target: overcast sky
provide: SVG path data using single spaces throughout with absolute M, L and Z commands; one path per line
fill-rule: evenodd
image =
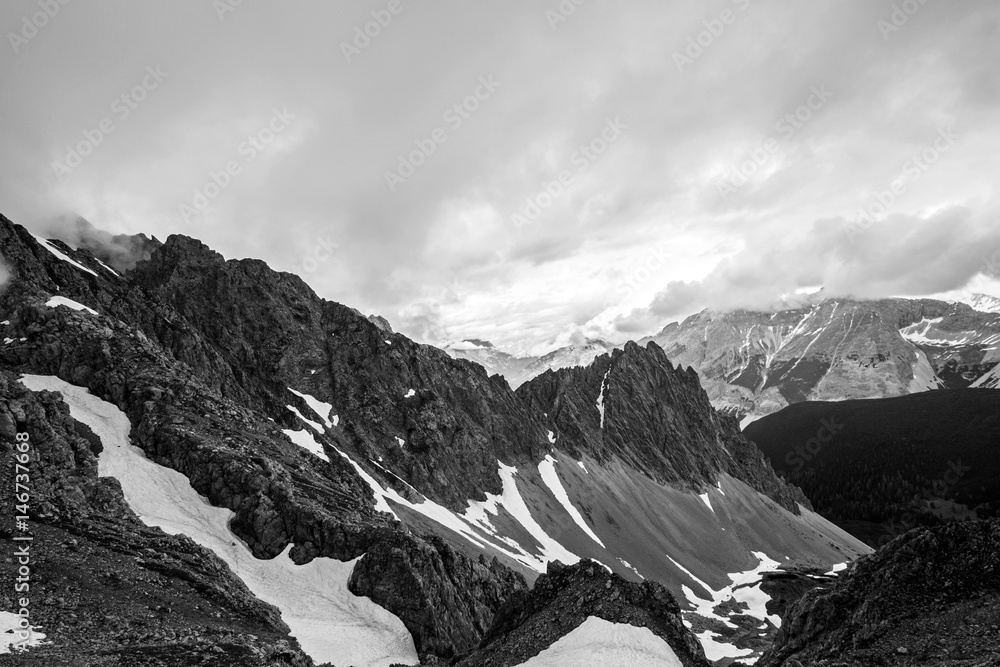
M 571 0 L 262 2 L 258 0 L 112 1 L 3 0 L 0 17 L 5 37 L 0 60 L 0 213 L 37 230 L 58 214 L 74 211 L 113 233 L 191 234 L 230 258 L 259 257 L 276 269 L 297 272 L 321 295 L 387 317 L 396 329 L 426 343 L 480 337 L 517 350 L 546 350 L 587 335 L 621 340 L 642 335 L 702 308 L 769 307 L 784 297 L 825 285 L 826 293 L 871 296 L 936 294 L 968 286 L 999 295 L 1000 255 L 1000 6 L 993 2 L 845 0 L 692 2 Z

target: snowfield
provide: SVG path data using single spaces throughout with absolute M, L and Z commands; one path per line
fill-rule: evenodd
M 22 638 L 20 634 L 20 616 L 10 612 L 0 611 L 0 654 L 11 653 L 12 646 L 17 646 L 18 653 L 23 648 L 39 646 L 45 644 L 53 644 L 44 640 L 46 635 L 29 626 L 30 635 L 27 640 L 22 643 Z
M 316 661 L 368 667 L 385 667 L 393 663 L 418 664 L 412 637 L 398 618 L 365 598 L 352 595 L 346 586 L 355 562 L 344 562 L 321 557 L 304 566 L 295 565 L 288 556 L 291 546 L 273 560 L 256 559 L 244 543 L 229 530 L 232 511 L 215 507 L 195 492 L 184 475 L 146 459 L 143 451 L 129 443 L 130 422 L 117 407 L 90 394 L 86 389 L 71 385 L 56 377 L 24 376 L 21 383 L 33 391 L 49 390 L 61 393 L 75 419 L 86 424 L 101 438 L 104 448 L 98 459 L 98 475 L 119 479 L 128 504 L 147 525 L 156 526 L 171 534 L 184 534 L 221 557 L 257 598 L 276 606 L 305 652 Z
M 673 650 L 666 642 L 647 628 L 615 623 L 591 616 L 578 627 L 526 662 L 518 667 L 682 667 L 682 663 Z

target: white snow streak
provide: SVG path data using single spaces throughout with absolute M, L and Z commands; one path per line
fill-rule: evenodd
M 87 312 L 94 315 L 98 315 L 98 312 L 86 306 L 68 298 L 59 296 L 53 296 L 44 304 L 47 306 L 53 308 L 60 306 L 64 306 L 74 310 Z
M 77 268 L 97 277 L 97 274 L 92 270 L 75 261 L 60 251 L 45 239 L 33 234 L 32 235 L 38 243 L 57 258 L 70 264 Z
M 304 393 L 301 393 L 289 387 L 289 391 L 303 399 L 312 411 L 325 422 L 327 427 L 332 427 L 337 425 L 335 416 L 331 422 L 330 415 L 333 409 L 332 405 L 319 400 L 312 396 Z
M 602 381 L 600 392 L 596 402 L 597 408 L 600 414 L 600 428 L 604 429 L 605 413 L 604 399 L 608 376 L 610 373 L 610 367 Z
M 309 451 L 323 460 L 329 462 L 331 461 L 325 453 L 321 444 L 317 442 L 309 432 L 305 430 L 299 431 L 287 430 L 283 429 L 282 432 L 286 434 L 293 443 Z
M 555 468 L 557 460 L 548 454 L 543 461 L 538 464 L 539 471 L 543 480 L 553 495 L 566 510 L 577 525 L 590 537 L 603 548 L 604 544 L 586 523 L 583 517 L 577 509 L 571 502 L 567 492 L 561 481 Z

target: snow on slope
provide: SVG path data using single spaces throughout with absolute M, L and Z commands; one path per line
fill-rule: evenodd
M 54 296 L 47 301 L 45 305 L 52 308 L 59 306 L 65 306 L 74 310 L 86 312 L 94 315 L 98 315 L 98 312 L 88 307 L 73 300 L 59 296 Z
M 54 643 L 50 641 L 45 641 L 46 635 L 36 630 L 30 624 L 23 631 L 20 625 L 21 617 L 14 613 L 4 611 L 0 611 L 0 655 L 12 652 L 12 648 L 19 652 L 28 648 Z
M 97 277 L 96 273 L 90 269 L 80 264 L 60 251 L 44 238 L 32 234 L 33 238 L 43 247 L 57 258 L 74 266 L 79 269 Z
M 334 427 L 337 423 L 337 417 L 333 418 L 332 422 L 330 416 L 334 408 L 331 404 L 321 401 L 310 395 L 288 388 L 289 391 L 303 399 L 314 413 L 318 415 L 325 422 L 327 427 Z
M 1000 364 L 999 364 L 988 372 L 969 386 L 975 388 L 993 388 L 1000 389 Z
M 767 613 L 766 606 L 771 597 L 761 590 L 762 573 L 776 571 L 781 564 L 771 559 L 762 552 L 752 552 L 760 562 L 754 569 L 729 574 L 732 584 L 716 591 L 667 554 L 667 558 L 699 586 L 711 595 L 711 600 L 697 595 L 689 586 L 682 586 L 683 592 L 694 611 L 683 611 L 684 615 L 695 615 L 718 621 L 730 628 L 734 629 L 738 627 L 725 616 L 720 615 L 714 610 L 719 604 L 731 600 L 745 604 L 747 608 L 739 613 L 748 615 L 761 621 L 763 629 L 768 621 L 776 628 L 780 628 L 781 620 L 779 616 Z M 719 660 L 723 658 L 739 658 L 748 664 L 753 664 L 756 659 L 747 657 L 754 653 L 749 649 L 741 649 L 725 642 L 724 638 L 708 629 L 697 635 L 710 661 Z M 691 629 L 694 625 L 685 619 L 684 624 Z
M 647 628 L 614 623 L 592 616 L 575 629 L 555 642 L 536 656 L 523 663 L 518 667 L 625 667 L 682 667 L 682 663 L 673 650 L 666 642 Z
M 468 509 L 461 516 L 425 497 L 423 502 L 415 503 L 405 498 L 392 488 L 385 488 L 346 453 L 337 448 L 338 453 L 353 466 L 358 474 L 371 488 L 377 509 L 400 519 L 388 501 L 417 512 L 466 539 L 477 547 L 484 549 L 488 546 L 540 573 L 546 572 L 548 562 L 555 560 L 568 564 L 579 562 L 580 558 L 568 550 L 548 535 L 532 516 L 517 487 L 515 477 L 517 469 L 498 462 L 503 488 L 501 495 L 487 494 L 487 501 L 470 501 Z M 498 516 L 500 506 L 504 508 L 538 543 L 541 553 L 537 555 L 530 552 L 514 540 L 502 535 L 489 519 L 489 515 Z M 312 434 L 303 431 L 299 432 L 312 439 Z M 417 490 L 410 487 L 418 495 L 422 495 Z
M 909 385 L 908 390 L 911 394 L 941 388 L 943 384 L 931 364 L 925 352 L 917 348 L 914 352 L 917 360 L 913 366 L 913 372 L 914 376 Z
M 554 496 L 566 510 L 577 525 L 590 537 L 603 548 L 605 546 L 588 525 L 578 510 L 571 502 L 567 492 L 562 483 L 555 468 L 557 460 L 548 454 L 538 467 L 543 480 Z
M 501 506 L 522 525 L 541 547 L 541 556 L 529 556 L 528 566 L 540 572 L 546 572 L 547 564 L 555 559 L 569 565 L 579 562 L 580 558 L 568 550 L 548 535 L 532 516 L 517 487 L 515 476 L 518 472 L 516 468 L 507 466 L 498 460 L 499 474 L 503 483 L 501 496 L 487 493 L 487 501 L 470 501 L 469 507 L 463 516 L 465 520 L 475 524 L 494 535 L 498 535 L 496 529 L 490 521 L 488 515 L 498 516 L 498 510 Z M 504 540 L 524 553 L 524 549 L 511 540 Z M 523 562 L 524 558 L 517 558 Z
M 394 663 L 416 664 L 418 660 L 412 638 L 400 620 L 366 598 L 356 597 L 347 590 L 347 582 L 355 564 L 321 557 L 304 566 L 296 566 L 288 556 L 291 546 L 273 560 L 259 560 L 229 529 L 232 511 L 215 507 L 192 489 L 186 476 L 146 459 L 143 451 L 129 443 L 130 422 L 117 407 L 55 377 L 25 376 L 21 382 L 32 391 L 48 390 L 61 392 L 73 418 L 86 424 L 101 438 L 104 448 L 98 459 L 98 475 L 119 479 L 127 503 L 147 525 L 158 526 L 170 534 L 186 534 L 197 543 L 217 553 L 257 597 L 276 606 L 304 651 L 318 663 L 351 664 L 368 667 L 382 667 Z
M 605 411 L 604 400 L 608 377 L 610 373 L 610 367 L 602 381 L 599 395 L 596 402 L 596 406 L 600 414 L 600 428 L 604 429 L 605 415 Z
M 1000 298 L 991 295 L 978 293 L 971 293 L 963 295 L 957 299 L 957 302 L 966 304 L 979 312 L 1000 313 Z
M 295 444 L 305 449 L 325 461 L 331 461 L 325 453 L 321 444 L 319 443 L 305 430 L 297 431 L 282 429 L 282 432 L 286 434 Z

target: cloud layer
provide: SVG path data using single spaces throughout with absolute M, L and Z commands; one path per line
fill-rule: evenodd
M 586 3 L 517 0 L 500 4 L 395 1 L 270 3 L 184 2 L 137 3 L 119 0 L 92 7 L 68 3 L 31 33 L 38 2 L 5 2 L 0 12 L 9 52 L 1 61 L 0 208 L 13 219 L 41 229 L 54 215 L 77 212 L 111 233 L 189 234 L 203 239 L 228 257 L 261 257 L 277 269 L 298 271 L 322 295 L 387 317 L 397 329 L 429 343 L 474 336 L 521 349 L 545 349 L 580 336 L 639 336 L 700 308 L 762 307 L 798 289 L 824 284 L 828 292 L 871 296 L 933 293 L 962 287 L 999 250 L 997 203 L 999 8 L 987 0 L 960 3 L 839 0 L 799 3 L 769 1 Z M 873 212 L 858 235 L 859 212 Z

